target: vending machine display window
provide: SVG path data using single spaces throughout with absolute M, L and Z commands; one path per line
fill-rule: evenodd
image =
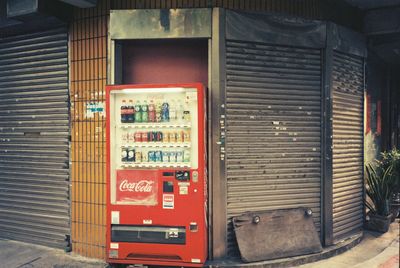
M 142 88 L 116 90 L 109 93 L 113 96 L 110 103 L 110 119 L 111 177 L 111 185 L 119 185 L 116 170 L 120 170 L 132 168 L 138 169 L 161 168 L 198 168 L 198 131 L 197 127 L 198 117 L 197 88 L 177 88 Z M 134 200 L 117 199 L 115 186 L 111 188 L 112 203 L 143 204 Z

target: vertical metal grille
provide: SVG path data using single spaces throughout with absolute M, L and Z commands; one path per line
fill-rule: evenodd
M 334 52 L 333 73 L 333 235 L 335 241 L 361 229 L 363 221 L 363 112 L 364 76 L 363 59 L 338 52 Z
M 227 139 L 226 144 L 228 237 L 228 255 L 237 255 L 234 233 L 231 227 L 231 218 L 247 211 L 271 210 L 304 206 L 313 209 L 316 228 L 320 230 L 320 221 L 321 161 L 320 157 L 321 137 L 321 50 L 288 47 L 245 42 L 227 41 L 226 56 L 226 71 L 227 75 L 226 100 Z
M 61 248 L 65 247 L 65 235 L 69 234 L 69 203 L 68 196 L 69 164 L 69 147 L 68 143 L 69 129 L 68 96 L 68 67 L 67 30 L 62 28 L 54 30 L 12 37 L 0 40 L 0 237 L 7 238 L 44 245 Z

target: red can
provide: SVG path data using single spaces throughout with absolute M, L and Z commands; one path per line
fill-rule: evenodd
M 135 132 L 134 137 L 135 142 L 142 142 L 142 133 L 140 132 Z
M 141 134 L 142 138 L 141 137 L 142 142 L 148 142 L 149 138 L 148 140 L 148 133 L 146 132 L 142 132 L 142 136 Z

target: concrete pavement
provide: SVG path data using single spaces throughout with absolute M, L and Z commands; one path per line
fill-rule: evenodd
M 300 268 L 399 268 L 399 219 L 391 225 L 389 232 L 382 234 L 366 231 L 360 244 L 346 252 L 330 258 L 316 262 L 298 266 Z M 0 268 L 79 268 L 83 267 L 92 268 L 103 268 L 108 266 L 104 262 L 81 257 L 72 253 L 65 253 L 64 251 L 7 240 L 0 240 Z M 275 267 L 283 267 L 278 265 Z

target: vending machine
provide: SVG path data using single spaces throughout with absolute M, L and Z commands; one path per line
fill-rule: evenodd
M 206 119 L 205 114 L 205 93 L 202 84 L 158 85 L 127 85 L 107 86 L 107 158 L 107 262 L 118 264 L 132 264 L 201 267 L 207 258 L 207 205 L 206 149 L 205 144 Z

